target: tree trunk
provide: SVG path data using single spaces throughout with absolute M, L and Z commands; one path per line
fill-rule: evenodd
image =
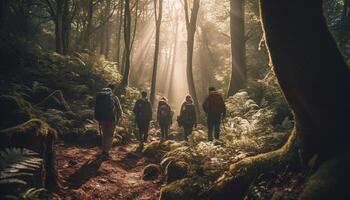
M 342 143 L 347 135 L 344 131 L 346 127 L 349 110 L 349 98 L 345 91 L 350 91 L 349 77 L 349 72 L 343 59 L 327 27 L 323 14 L 321 1 L 313 2 L 305 1 L 286 1 L 282 2 L 275 0 L 268 1 L 264 0 L 261 4 L 262 18 L 267 42 L 275 72 L 286 98 L 294 112 L 295 116 L 299 119 L 298 126 L 306 131 L 298 131 L 298 136 L 304 147 L 304 151 L 309 155 L 318 154 L 325 158 L 343 148 Z M 295 15 L 295 10 L 298 10 L 298 15 Z M 286 24 L 286 20 L 291 23 Z M 323 148 L 326 146 L 330 148 Z
M 119 10 L 119 21 L 117 35 L 117 39 L 116 37 L 117 42 L 116 57 L 116 62 L 120 72 L 122 71 L 122 64 L 120 62 L 120 57 L 121 41 L 120 43 L 121 38 L 121 34 L 123 22 L 123 7 L 124 0 L 120 0 L 120 6 L 118 12 Z
M 70 0 L 64 0 L 64 6 L 62 19 L 63 23 L 62 32 L 62 52 L 63 54 L 67 54 L 69 51 L 69 45 L 70 33 L 71 25 L 70 12 L 69 8 Z
M 230 84 L 228 91 L 228 96 L 232 96 L 239 90 L 245 88 L 246 84 L 246 77 L 245 54 L 245 40 L 244 17 L 244 0 L 230 0 L 230 25 L 231 47 L 232 64 Z
M 162 16 L 162 8 L 163 0 L 159 0 L 159 3 L 158 16 L 157 13 L 157 2 L 158 0 L 154 0 L 155 18 L 156 27 L 155 40 L 155 45 L 154 58 L 152 76 L 151 87 L 151 91 L 150 95 L 151 105 L 153 106 L 154 104 L 156 92 L 156 87 L 157 73 L 158 61 L 159 47 L 160 31 Z
M 124 34 L 125 52 L 125 65 L 124 69 L 123 78 L 121 82 L 121 88 L 125 88 L 128 84 L 129 79 L 130 63 L 130 45 L 131 27 L 131 17 L 130 4 L 130 0 L 125 0 L 124 19 Z
M 106 23 L 104 25 L 104 33 L 103 37 L 104 43 L 105 46 L 104 46 L 102 54 L 104 55 L 105 59 L 108 59 L 109 53 L 110 44 L 109 42 L 110 34 L 109 30 L 110 22 L 110 18 L 108 18 Z M 106 7 L 106 11 L 105 12 L 109 14 L 111 11 L 111 0 L 108 0 L 107 3 Z
M 63 1 L 57 1 L 56 9 L 55 30 L 56 49 L 56 52 L 62 54 L 63 54 L 63 39 L 62 35 L 63 27 L 63 16 L 64 6 Z
M 199 9 L 200 4 L 200 0 L 194 0 L 193 2 L 193 6 L 191 10 L 191 16 L 189 16 L 188 0 L 184 0 L 185 16 L 186 21 L 187 37 L 187 63 L 186 72 L 189 91 L 189 92 L 193 99 L 196 109 L 197 114 L 199 114 L 200 108 L 196 92 L 193 74 L 193 57 L 194 39 L 196 30 L 197 16 Z
M 86 30 L 84 32 L 82 48 L 82 50 L 88 47 L 89 45 L 90 40 L 90 36 L 92 29 L 92 23 L 94 8 L 94 4 L 93 0 L 90 0 L 88 6 L 87 15 Z
M 283 165 L 293 165 L 285 159 L 292 151 L 291 139 L 296 137 L 301 159 L 306 163 L 312 158 L 317 158 L 318 170 L 309 178 L 299 199 L 349 199 L 347 184 L 350 177 L 349 167 L 350 163 L 348 153 L 348 115 L 350 111 L 350 97 L 347 93 L 350 89 L 350 73 L 336 44 L 328 29 L 322 8 L 322 1 L 316 1 L 288 0 L 284 1 L 276 0 L 260 0 L 261 15 L 265 37 L 271 61 L 280 86 L 295 116 L 295 127 L 288 142 L 281 149 L 268 153 L 244 159 L 232 165 L 230 171 L 231 176 L 225 175 L 217 181 L 215 187 L 211 191 L 211 197 L 219 199 L 236 199 L 243 198 L 251 182 L 260 174 Z

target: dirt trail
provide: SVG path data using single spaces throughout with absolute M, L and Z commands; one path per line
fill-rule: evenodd
M 103 161 L 98 158 L 99 149 L 97 147 L 91 148 L 84 148 L 73 146 L 66 146 L 62 144 L 57 146 L 57 160 L 58 170 L 60 174 L 66 181 L 68 185 L 68 189 L 64 193 L 62 199 L 82 199 L 86 200 L 93 199 L 114 199 L 127 200 L 129 199 L 144 200 L 158 199 L 160 187 L 162 183 L 162 176 L 158 177 L 158 179 L 146 181 L 142 180 L 142 172 L 144 167 L 152 161 L 144 157 L 135 151 L 138 145 L 136 141 L 131 141 L 129 144 L 113 148 L 110 153 L 111 159 Z

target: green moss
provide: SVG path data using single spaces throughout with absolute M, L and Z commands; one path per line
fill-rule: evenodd
M 180 161 L 170 161 L 166 167 L 165 170 L 167 181 L 167 183 L 170 183 L 177 180 L 187 177 L 188 173 L 188 165 L 186 162 Z
M 185 179 L 178 180 L 169 184 L 161 189 L 160 196 L 159 200 L 180 200 L 178 199 L 185 200 L 190 200 L 194 199 L 192 192 L 191 182 L 189 178 L 183 178 Z
M 53 129 L 46 123 L 41 120 L 37 119 L 31 119 L 31 120 L 13 127 L 6 129 L 0 131 L 0 149 L 9 148 L 7 147 L 26 148 L 38 152 L 45 161 L 44 167 L 45 185 L 48 190 L 52 191 L 59 188 L 59 179 L 57 173 L 55 162 L 55 151 L 53 146 L 57 136 L 57 132 Z
M 146 156 L 152 157 L 153 156 L 158 153 L 159 147 L 160 142 L 158 141 L 155 141 L 151 142 L 145 145 L 143 150 L 142 153 Z

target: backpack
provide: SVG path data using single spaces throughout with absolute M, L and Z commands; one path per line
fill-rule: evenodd
M 115 101 L 112 92 L 109 88 L 104 88 L 104 89 L 96 94 L 95 115 L 95 119 L 100 122 L 104 121 L 115 122 L 116 120 L 116 110 Z
M 159 121 L 164 122 L 168 122 L 170 117 L 171 117 L 171 113 L 168 105 L 166 104 L 162 104 L 164 105 L 160 105 L 159 108 L 158 115 Z
M 208 96 L 208 114 L 215 115 L 219 115 L 224 112 L 225 108 L 225 104 L 221 96 L 222 95 L 216 94 L 218 93 L 213 93 Z
M 183 111 L 182 109 L 181 120 L 181 124 L 191 124 L 191 125 L 195 123 L 195 118 L 194 114 L 195 112 L 195 108 L 193 104 L 185 104 Z
M 150 112 L 149 106 L 149 102 L 146 100 L 141 100 L 143 99 L 139 100 L 138 99 L 137 106 L 137 110 L 136 117 L 137 115 L 137 120 L 150 120 L 150 114 L 152 114 L 148 112 Z

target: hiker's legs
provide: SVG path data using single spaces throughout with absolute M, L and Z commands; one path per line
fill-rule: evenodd
M 220 117 L 217 118 L 216 117 L 214 121 L 215 131 L 214 137 L 217 141 L 219 139 L 220 131 L 220 126 L 221 120 L 220 122 Z
M 165 138 L 165 133 L 166 129 L 165 126 L 160 124 L 161 136 L 161 138 Z
M 208 141 L 212 141 L 213 139 L 213 133 L 214 125 L 214 121 L 212 117 L 208 116 L 207 120 L 208 132 Z
M 191 134 L 192 130 L 193 127 L 190 125 L 185 125 L 184 128 L 184 140 L 187 141 L 188 141 L 188 136 Z
M 145 123 L 145 127 L 144 140 L 142 141 L 147 142 L 148 138 L 148 134 L 150 123 L 150 121 L 146 121 Z
M 184 130 L 184 140 L 187 141 L 188 141 L 188 127 L 187 126 L 183 126 Z
M 139 139 L 140 143 L 142 143 L 144 139 L 144 129 L 142 121 L 138 120 L 140 121 L 137 121 L 137 125 L 139 130 Z
M 115 123 L 113 122 L 103 122 L 101 123 L 102 131 L 102 144 L 101 148 L 103 152 L 107 152 L 111 149 L 112 143 L 112 139 L 115 129 Z
M 139 121 L 138 123 L 140 135 L 140 141 L 143 142 L 147 142 L 148 134 L 149 127 L 150 123 L 149 121 Z
M 166 127 L 165 125 L 165 133 L 164 131 L 165 135 L 165 139 L 167 140 L 168 138 L 169 128 L 168 124 Z

